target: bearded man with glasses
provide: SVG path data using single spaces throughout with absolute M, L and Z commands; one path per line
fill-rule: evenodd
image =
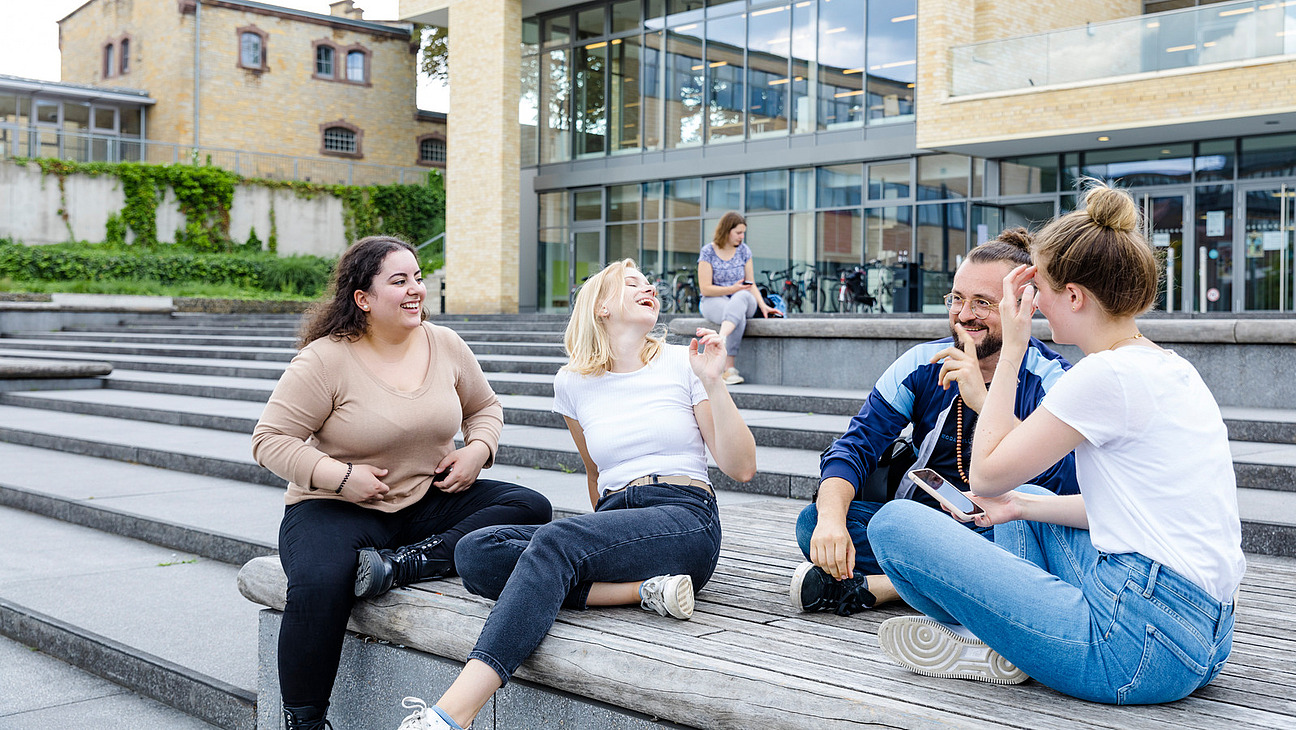
M 889 499 L 912 498 L 939 510 L 939 505 L 908 478 L 874 473 L 880 469 L 901 470 L 923 467 L 933 469 L 961 491 L 967 491 L 972 435 L 998 361 L 1002 341 L 998 305 L 1005 276 L 1017 266 L 1030 263 L 1030 235 L 1023 227 L 1006 230 L 996 240 L 973 249 L 955 274 L 952 291 L 943 298 L 949 313 L 951 337 L 911 348 L 883 373 L 851 425 L 821 456 L 821 481 L 812 504 L 803 509 L 796 524 L 796 538 L 807 562 L 796 568 L 789 590 L 792 605 L 802 611 L 830 610 L 844 616 L 899 597 L 877 562 L 867 538 L 867 526 L 874 513 Z M 1017 419 L 1024 419 L 1037 407 L 1045 393 L 1071 364 L 1034 337 L 1018 374 Z M 1073 455 L 1069 455 L 1030 482 L 1060 494 L 1077 494 Z M 912 450 L 907 458 L 896 440 L 908 426 L 912 426 Z M 991 538 L 991 528 L 977 528 L 971 522 L 965 524 Z

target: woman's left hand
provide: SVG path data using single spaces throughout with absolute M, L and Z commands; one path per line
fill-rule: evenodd
M 694 372 L 704 384 L 717 382 L 721 380 L 725 368 L 726 352 L 724 340 L 718 333 L 713 330 L 702 328 L 697 328 L 696 337 L 691 340 L 689 348 L 689 363 Z
M 1012 270 L 1003 280 L 1003 295 L 999 304 L 999 310 L 1002 332 L 1002 340 L 1005 346 L 1018 346 L 1022 352 L 1028 345 L 1032 332 L 1031 320 L 1036 308 L 1035 301 L 1036 291 L 1032 281 L 1036 271 L 1036 266 L 1021 265 Z
M 443 458 L 436 468 L 436 474 L 443 476 L 434 479 L 433 486 L 446 493 L 456 493 L 466 490 L 476 482 L 482 468 L 490 455 L 489 448 L 482 441 L 471 441 L 463 447 L 452 452 Z

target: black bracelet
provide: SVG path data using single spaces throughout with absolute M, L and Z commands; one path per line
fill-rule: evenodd
M 335 494 L 340 495 L 342 491 L 344 486 L 352 473 L 353 465 L 351 462 L 347 462 L 347 471 L 344 477 L 339 485 L 336 490 Z

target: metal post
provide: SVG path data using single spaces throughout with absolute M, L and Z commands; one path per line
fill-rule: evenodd
M 1206 287 L 1207 277 L 1206 273 L 1207 253 L 1206 245 L 1198 247 L 1198 289 L 1199 311 L 1203 313 L 1207 312 L 1207 302 Z
M 1282 244 L 1280 248 L 1280 267 L 1279 282 L 1280 286 L 1279 303 L 1279 312 L 1285 311 L 1286 295 L 1287 243 L 1288 208 L 1289 204 L 1287 185 L 1283 184 L 1281 188 L 1280 213 L 1280 228 L 1282 239 Z
M 1166 311 L 1169 313 L 1174 312 L 1174 271 L 1175 253 L 1173 247 L 1168 247 L 1166 261 Z
M 200 141 L 200 88 L 201 66 L 200 60 L 201 22 L 201 10 L 202 0 L 195 0 L 195 23 L 193 61 L 194 70 L 193 111 L 193 146 L 196 151 Z M 241 52 L 241 44 L 237 52 Z

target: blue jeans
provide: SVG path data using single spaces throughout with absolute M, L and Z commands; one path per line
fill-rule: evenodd
M 896 501 L 880 509 L 870 525 L 871 539 L 880 564 L 908 605 L 939 621 L 961 624 L 1034 679 L 1062 693 L 1085 700 L 1115 704 L 1153 704 L 1181 699 L 1208 683 L 1221 671 L 1232 648 L 1233 603 L 1222 603 L 1170 569 L 1136 553 L 1106 554 L 1094 549 L 1087 530 L 1020 520 L 995 527 L 995 544 L 974 537 L 947 516 L 910 502 Z
M 721 530 L 715 498 L 707 491 L 692 487 L 650 484 L 627 488 L 601 497 L 594 513 L 574 516 L 539 526 L 525 525 L 482 528 L 462 538 L 455 551 L 455 565 L 468 591 L 497 601 L 468 659 L 478 659 L 493 668 L 505 684 L 546 635 L 562 607 L 584 610 L 591 585 L 596 582 L 633 582 L 665 574 L 689 574 L 697 591 L 711 577 L 720 554 Z
M 868 537 L 868 525 L 877 511 L 882 507 L 884 503 L 854 500 L 849 505 L 846 518 L 846 525 L 856 550 L 855 575 L 880 575 L 884 572 L 878 563 Z M 813 502 L 800 512 L 795 528 L 797 542 L 806 560 L 810 560 L 810 542 L 818 520 L 817 506 Z M 977 528 L 971 523 L 965 524 L 975 532 L 989 537 L 992 528 Z
M 732 356 L 737 355 L 745 329 L 746 321 L 754 315 L 757 309 L 756 298 L 747 290 L 742 290 L 732 295 L 717 297 L 702 297 L 699 306 L 700 313 L 711 322 L 720 323 L 727 321 L 734 323 L 735 328 L 726 339 L 725 343 L 727 355 Z

